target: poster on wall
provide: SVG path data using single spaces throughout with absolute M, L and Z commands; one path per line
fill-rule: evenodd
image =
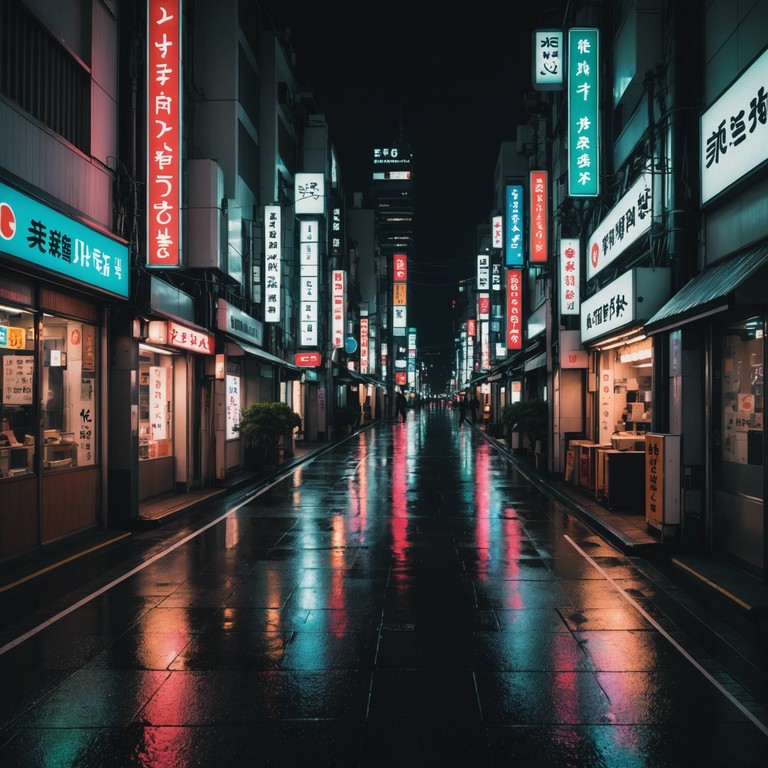
M 33 391 L 34 357 L 30 355 L 7 355 L 3 358 L 3 405 L 33 405 Z
M 614 374 L 612 370 L 607 369 L 600 372 L 599 391 L 599 443 L 605 445 L 610 444 L 615 427 L 614 400 Z
M 166 406 L 167 402 L 167 380 L 166 369 L 158 366 L 150 366 L 149 371 L 149 401 L 151 432 L 151 440 L 156 441 L 168 439 Z
M 236 375 L 231 375 L 227 374 L 225 379 L 226 391 L 226 440 L 231 440 L 239 437 L 239 433 L 236 428 L 240 421 L 240 377 Z
M 77 451 L 77 466 L 94 465 L 96 448 L 95 443 L 95 426 L 96 410 L 94 406 L 95 375 L 82 374 L 80 380 L 79 403 L 79 422 L 76 435 Z

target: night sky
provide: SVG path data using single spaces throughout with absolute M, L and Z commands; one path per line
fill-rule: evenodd
M 415 264 L 410 265 L 409 323 L 417 326 L 421 351 L 447 351 L 451 348 L 450 305 L 460 279 L 474 275 L 476 225 L 489 223 L 493 199 L 493 173 L 501 142 L 514 139 L 516 126 L 526 121 L 522 95 L 531 89 L 531 34 L 534 29 L 562 25 L 562 4 L 516 3 L 499 1 L 456 4 L 418 0 L 307 2 L 300 0 L 272 0 L 274 19 L 279 28 L 289 28 L 296 57 L 296 70 L 301 87 L 313 93 L 319 110 L 325 114 L 341 170 L 348 205 L 353 191 L 368 191 L 372 148 L 397 144 L 401 136 L 414 152 L 416 240 Z

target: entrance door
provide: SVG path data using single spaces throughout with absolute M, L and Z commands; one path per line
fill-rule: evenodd
M 713 455 L 713 482 L 712 539 L 714 551 L 719 555 L 742 566 L 746 570 L 762 578 L 765 569 L 764 440 L 764 319 L 759 315 L 729 323 L 714 337 L 713 350 L 714 376 L 712 426 L 716 437 Z

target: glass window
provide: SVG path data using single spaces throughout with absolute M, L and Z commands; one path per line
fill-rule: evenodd
M 139 460 L 148 460 L 173 455 L 172 415 L 173 411 L 172 392 L 173 354 L 153 350 L 141 344 L 140 350 L 139 385 Z
M 96 465 L 97 461 L 97 437 L 98 401 L 97 380 L 98 328 L 81 322 L 47 315 L 43 319 L 43 356 L 41 397 L 43 413 L 42 460 L 44 470 Z
M 33 472 L 34 467 L 35 439 L 34 391 L 35 355 L 34 328 L 34 313 L 10 306 L 1 305 L 0 310 L 0 389 L 2 396 L 0 403 L 0 478 L 6 478 Z

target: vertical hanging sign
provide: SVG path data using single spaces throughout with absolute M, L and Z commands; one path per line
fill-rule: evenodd
M 548 244 L 547 240 L 548 224 L 547 189 L 547 171 L 531 171 L 530 176 L 530 243 L 529 258 L 531 263 L 546 263 L 548 259 Z
M 599 31 L 595 28 L 573 28 L 568 31 L 568 195 L 572 197 L 596 197 L 599 193 L 599 67 Z
M 332 326 L 331 330 L 332 334 L 332 349 L 344 348 L 345 338 L 346 302 L 346 272 L 342 270 L 332 270 L 332 277 L 331 295 L 332 301 Z
M 280 206 L 269 205 L 264 208 L 265 236 L 264 282 L 265 286 L 264 322 L 279 322 L 281 318 L 281 212 Z
M 506 234 L 505 241 L 506 255 L 505 262 L 508 267 L 524 266 L 523 231 L 523 185 L 506 185 Z
M 300 225 L 300 298 L 299 347 L 312 347 L 318 345 L 318 332 L 319 272 L 319 220 L 301 220 Z
M 563 77 L 561 56 L 563 33 L 558 29 L 544 29 L 533 32 L 533 88 L 538 91 L 553 90 L 562 90 L 563 84 Z
M 148 0 L 147 71 L 147 203 L 146 211 L 147 229 L 147 267 L 177 268 L 181 266 L 180 250 L 181 218 L 181 19 L 180 0 Z
M 507 328 L 506 341 L 508 350 L 522 350 L 522 335 L 521 331 L 522 325 L 522 270 L 510 268 L 507 272 Z
M 560 241 L 560 315 L 579 315 L 580 311 L 580 241 L 576 239 L 564 239 Z
M 363 374 L 369 374 L 369 318 L 366 316 L 360 316 L 360 372 Z

